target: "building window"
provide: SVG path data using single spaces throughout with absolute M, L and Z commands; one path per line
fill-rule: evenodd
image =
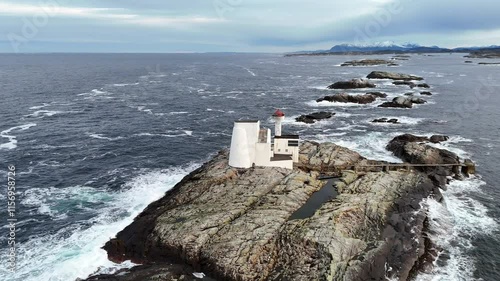
M 285 152 L 288 152 L 288 149 L 285 149 Z
M 288 146 L 291 147 L 298 147 L 299 145 L 299 141 L 295 140 L 289 140 L 288 142 Z
M 281 152 L 281 149 L 278 149 L 278 152 Z

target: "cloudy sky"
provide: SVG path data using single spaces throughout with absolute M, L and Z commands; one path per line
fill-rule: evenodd
M 358 43 L 365 44 L 387 41 L 402 43 L 408 42 L 447 47 L 489 45 L 500 45 L 500 1 L 490 0 L 461 1 L 457 0 L 286 0 L 87 0 L 0 0 L 0 52 L 209 52 L 213 51 L 272 52 L 325 49 L 340 43 Z

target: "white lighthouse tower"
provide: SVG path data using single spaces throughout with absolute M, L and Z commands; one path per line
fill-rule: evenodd
M 282 122 L 284 121 L 285 117 L 285 115 L 281 110 L 277 109 L 273 115 L 272 115 L 275 122 L 275 136 L 276 136 L 280 137 L 282 134 Z

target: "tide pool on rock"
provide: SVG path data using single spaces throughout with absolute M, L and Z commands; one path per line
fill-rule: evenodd
M 0 55 L 4 94 L 0 109 L 0 132 L 28 124 L 37 124 L 27 129 L 14 129 L 0 137 L 0 159 L 17 165 L 20 197 L 19 229 L 16 236 L 20 243 L 18 257 L 22 265 L 14 276 L 0 269 L 0 280 L 25 281 L 66 281 L 84 277 L 98 269 L 105 274 L 133 264 L 117 265 L 107 260 L 103 245 L 155 199 L 144 195 L 155 194 L 160 198 L 164 191 L 192 170 L 189 163 L 202 163 L 230 142 L 232 122 L 240 118 L 260 118 L 264 127 L 273 127 L 271 120 L 261 119 L 279 106 L 287 111 L 287 133 L 300 134 L 305 139 L 336 143 L 359 153 L 364 157 L 398 163 L 402 161 L 384 148 L 394 137 L 407 133 L 429 137 L 434 134 L 447 134 L 451 139 L 439 144 L 425 143 L 477 161 L 479 174 L 463 181 L 452 180 L 443 193 L 444 204 L 428 199 L 431 210 L 429 220 L 433 239 L 443 251 L 430 272 L 419 274 L 417 280 L 500 280 L 496 267 L 500 260 L 500 245 L 498 193 L 497 152 L 499 148 L 497 124 L 499 96 L 495 94 L 500 68 L 463 63 L 463 54 L 412 55 L 411 60 L 398 62 L 397 72 L 423 77 L 432 88 L 433 96 L 426 96 L 426 105 L 415 105 L 413 110 L 379 108 L 383 97 L 370 104 L 315 102 L 318 98 L 340 92 L 326 88 L 331 83 L 365 76 L 373 70 L 388 71 L 396 69 L 382 65 L 374 67 L 340 67 L 341 63 L 350 60 L 363 60 L 368 56 L 286 57 L 276 54 L 60 54 Z M 398 86 L 386 79 L 371 79 L 378 91 L 387 94 L 387 102 L 409 91 L 407 86 Z M 311 124 L 297 123 L 294 118 L 320 110 L 336 112 L 335 117 Z M 157 172 L 171 168 L 182 172 L 157 176 L 169 184 L 156 184 Z M 370 123 L 377 118 L 399 119 L 400 124 Z M 348 95 L 364 95 L 369 89 L 348 89 Z M 202 270 L 180 264 L 189 276 Z M 6 252 L 6 240 L 0 235 L 0 255 Z M 375 57 L 389 61 L 394 55 L 386 54 Z M 424 89 L 414 88 L 414 97 L 419 97 Z M 243 66 L 258 75 L 253 77 Z M 35 117 L 37 110 L 47 110 Z M 122 275 L 132 270 L 124 269 Z

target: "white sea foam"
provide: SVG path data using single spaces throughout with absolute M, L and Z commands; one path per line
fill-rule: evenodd
M 336 112 L 336 115 L 335 113 L 334 117 L 347 118 L 358 115 L 356 114 L 349 113 L 343 112 Z
M 0 144 L 0 150 L 8 150 L 15 149 L 17 146 L 17 141 L 16 136 L 10 134 L 11 132 L 16 131 L 24 131 L 28 129 L 37 125 L 36 123 L 30 123 L 28 124 L 12 127 L 6 130 L 0 132 L 0 137 L 9 139 L 8 140 L 8 141 L 9 142 Z
M 43 108 L 48 106 L 51 104 L 44 103 L 41 105 L 37 106 L 33 106 L 28 109 L 32 110 L 35 110 Z
M 327 126 L 332 123 L 335 122 L 335 115 L 330 118 L 326 119 L 318 120 L 317 119 L 315 123 L 310 124 L 302 122 L 297 122 L 296 119 L 301 115 L 296 115 L 292 116 L 286 116 L 283 122 L 283 124 L 294 126 L 313 127 L 322 127 Z M 268 122 L 273 122 L 272 118 L 268 118 Z
M 91 133 L 87 133 L 88 136 L 92 138 L 105 140 L 114 141 L 119 140 L 124 138 L 120 136 L 116 137 L 108 137 L 104 136 L 101 134 Z
M 191 167 L 148 172 L 136 177 L 124 185 L 120 191 L 101 190 L 88 187 L 79 186 L 63 188 L 39 188 L 28 192 L 21 203 L 27 206 L 39 206 L 38 210 L 49 215 L 56 215 L 66 208 L 68 204 L 74 208 L 80 208 L 87 205 L 91 207 L 95 202 L 103 205 L 95 212 L 95 216 L 81 225 L 78 221 L 55 232 L 33 237 L 18 246 L 17 269 L 15 273 L 0 271 L 0 280 L 27 281 L 37 281 L 41 280 L 60 281 L 74 280 L 78 278 L 85 278 L 99 269 L 98 273 L 107 273 L 115 271 L 120 268 L 133 266 L 130 262 L 121 265 L 115 264 L 107 259 L 107 254 L 101 247 L 119 231 L 132 222 L 134 218 L 150 203 L 158 199 L 198 165 L 189 166 Z M 2 253 L 2 260 L 5 260 L 5 253 Z
M 478 235 L 490 235 L 499 227 L 498 223 L 492 218 L 488 216 L 486 207 L 474 199 L 470 198 L 470 194 L 477 193 L 482 193 L 480 186 L 486 184 L 479 178 L 475 177 L 464 181 L 452 181 L 448 187 L 447 191 L 442 191 L 445 201 L 444 205 L 432 199 L 426 200 L 429 207 L 430 227 L 431 233 L 429 234 L 432 241 L 445 251 L 449 256 L 446 260 L 439 263 L 435 262 L 435 267 L 431 272 L 419 275 L 416 280 L 420 281 L 457 280 L 483 280 L 474 278 L 475 262 L 469 252 L 474 247 L 471 242 L 470 237 L 474 237 Z
M 469 143 L 473 141 L 470 139 L 464 138 L 460 136 L 450 136 L 449 140 L 444 142 L 439 143 L 437 144 L 429 143 L 429 145 L 434 147 L 447 150 L 452 152 L 459 156 L 461 158 L 471 158 L 472 155 L 468 152 L 462 149 L 457 147 L 456 144 L 465 143 Z M 433 134 L 424 134 L 425 136 L 429 136 L 429 137 Z
M 117 87 L 121 87 L 130 86 L 139 85 L 140 83 L 138 82 L 136 83 L 121 83 L 113 84 L 113 86 Z
M 163 137 L 170 138 L 181 137 L 192 136 L 193 132 L 194 131 L 184 130 L 169 130 L 165 132 L 167 133 L 144 133 L 134 134 L 134 136 L 138 136 L 141 137 L 145 136 L 152 137 Z
M 33 112 L 32 114 L 26 115 L 24 116 L 28 117 L 41 118 L 46 117 L 50 117 L 55 115 L 58 114 L 65 113 L 61 111 L 39 110 L 37 111 Z
M 153 114 L 152 110 L 147 108 L 145 107 L 147 106 L 138 106 L 137 109 L 138 111 L 145 112 L 149 114 Z
M 217 109 L 207 108 L 206 111 L 213 112 L 226 112 L 223 110 Z
M 346 135 L 338 137 L 333 137 L 331 134 L 319 135 L 313 138 L 323 142 L 325 141 L 334 143 L 338 145 L 346 147 L 359 153 L 366 158 L 377 160 L 383 160 L 391 162 L 400 163 L 403 161 L 391 154 L 391 152 L 386 150 L 385 147 L 393 137 L 402 133 L 394 133 L 390 134 L 379 132 L 369 132 L 365 134 L 357 136 L 352 136 Z M 347 131 L 358 130 L 355 128 L 363 128 L 358 125 L 350 125 L 350 126 L 338 129 Z

